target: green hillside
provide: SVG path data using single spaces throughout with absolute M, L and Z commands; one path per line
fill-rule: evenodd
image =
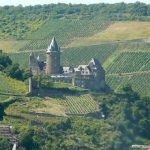
M 62 51 L 61 60 L 63 66 L 72 66 L 76 67 L 80 64 L 87 64 L 90 60 L 93 57 L 98 59 L 106 70 L 106 79 L 108 84 L 113 90 L 118 91 L 126 84 L 131 84 L 133 88 L 143 95 L 149 95 L 148 88 L 149 90 L 148 78 L 150 67 L 150 45 L 149 41 L 150 37 L 150 33 L 149 6 L 141 3 L 127 4 L 120 3 L 109 5 L 105 4 L 91 5 L 72 5 L 72 6 L 64 4 L 24 7 L 20 6 L 14 7 L 9 6 L 0 8 L 2 21 L 0 23 L 0 33 L 1 37 L 0 44 L 0 48 L 9 53 L 10 56 L 15 63 L 19 63 L 23 67 L 28 67 L 28 57 L 31 51 L 35 52 L 36 56 L 40 55 L 40 59 L 45 61 L 45 50 L 48 46 L 53 36 L 55 36 Z M 138 81 L 143 81 L 139 84 L 135 84 L 140 82 Z M 145 8 L 143 9 L 135 9 L 137 8 Z M 141 90 L 142 86 L 145 90 Z
M 150 67 L 150 43 L 142 42 L 128 42 L 124 41 L 126 42 L 113 43 L 109 43 L 97 45 L 86 46 L 71 48 L 62 48 L 63 52 L 62 53 L 61 61 L 64 66 L 72 66 L 76 67 L 80 64 L 88 64 L 88 63 L 92 57 L 97 58 L 101 63 L 105 69 L 106 71 L 106 80 L 108 84 L 112 89 L 116 91 L 120 91 L 122 87 L 128 84 L 131 84 L 134 90 L 135 90 L 144 96 L 146 95 L 148 96 L 150 95 L 149 90 L 149 84 L 148 79 L 149 81 Z M 28 59 L 30 52 L 21 52 L 19 53 L 11 53 L 10 55 L 13 61 L 15 62 L 19 62 L 22 67 L 27 67 L 28 65 Z M 40 51 L 35 51 L 36 56 L 40 55 L 40 59 L 45 61 L 45 52 L 44 50 Z M 143 90 L 140 89 L 143 87 Z M 141 83 L 139 82 L 142 81 Z M 137 83 L 139 84 L 134 84 Z
M 131 150 L 131 146 L 135 143 L 148 144 L 149 142 L 149 106 L 149 98 L 140 98 L 135 92 L 130 89 L 130 92 L 125 88 L 123 94 L 119 95 L 115 94 L 109 94 L 105 95 L 101 94 L 97 94 L 91 95 L 92 94 L 76 95 L 55 95 L 55 98 L 45 97 L 14 97 L 6 98 L 2 103 L 3 105 L 7 103 L 5 110 L 6 115 L 1 123 L 4 124 L 9 124 L 13 125 L 15 134 L 16 134 L 20 143 L 19 148 L 24 147 L 28 148 L 28 144 L 25 142 L 30 143 L 31 150 L 35 148 L 39 150 L 43 149 L 43 147 L 47 150 L 50 148 L 55 149 L 71 148 L 73 150 L 84 147 L 92 149 L 98 149 L 100 148 L 108 150 L 112 149 L 119 150 Z M 90 113 L 86 118 L 86 114 L 90 112 Z M 91 112 L 96 112 L 96 114 L 92 113 Z M 5 147 L 4 150 L 8 150 Z M 3 142 L 1 140 L 0 144 Z
M 150 103 L 150 98 L 145 96 L 150 96 L 150 23 L 150 5 L 138 2 L 126 4 L 125 3 L 109 4 L 95 4 L 89 5 L 79 4 L 75 5 L 71 4 L 56 4 L 29 6 L 25 7 L 21 6 L 8 6 L 0 7 L 0 48 L 9 55 L 13 62 L 11 66 L 18 66 L 14 63 L 19 63 L 20 67 L 16 68 L 15 73 L 21 71 L 28 77 L 30 76 L 29 70 L 27 70 L 29 62 L 29 53 L 34 52 L 36 56 L 40 55 L 40 60 L 46 61 L 45 49 L 49 46 L 52 37 L 55 36 L 62 51 L 61 56 L 61 62 L 63 66 L 71 66 L 76 67 L 81 64 L 88 64 L 91 58 L 97 58 L 101 63 L 105 70 L 107 83 L 114 92 L 108 93 L 96 93 L 73 87 L 68 88 L 69 84 L 50 84 L 52 89 L 40 89 L 38 96 L 26 96 L 28 90 L 27 81 L 22 78 L 23 81 L 16 80 L 6 76 L 8 66 L 4 69 L 2 64 L 0 67 L 4 73 L 0 72 L 0 124 L 12 125 L 14 128 L 14 132 L 17 136 L 19 145 L 19 150 L 75 150 L 79 149 L 100 150 L 131 150 L 131 145 L 136 144 L 150 144 L 150 121 L 149 117 Z M 0 149 L 9 150 L 9 144 L 7 139 L 3 139 L 0 134 Z M 42 81 L 42 78 L 37 79 Z
M 8 95 L 6 94 L 11 95 L 9 94 L 16 95 L 23 95 L 27 94 L 28 90 L 28 88 L 25 84 L 25 83 L 22 82 L 11 78 L 9 77 L 8 77 L 2 73 L 0 71 L 0 94 L 4 94 Z

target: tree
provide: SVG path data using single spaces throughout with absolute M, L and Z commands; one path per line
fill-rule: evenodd
M 136 2 L 133 6 L 131 10 L 131 14 L 135 16 L 147 16 L 148 14 L 148 6 L 146 4 L 138 2 Z
M 0 121 L 3 120 L 3 116 L 5 115 L 4 111 L 4 107 L 0 104 Z
M 21 135 L 20 133 L 21 140 L 20 138 L 20 145 L 26 149 L 27 150 L 32 150 L 33 147 L 34 149 L 34 139 L 33 141 L 34 130 L 33 130 L 29 128 L 29 129 L 24 130 L 26 131 L 22 131 Z
M 12 59 L 11 61 L 10 57 L 5 54 L 0 54 L 0 71 L 1 71 L 12 64 Z
M 4 138 L 0 138 L 0 150 L 11 150 L 10 145 L 8 139 Z
M 32 73 L 30 69 L 23 69 L 22 72 L 22 79 L 25 80 L 29 78 L 30 77 L 32 77 Z
M 133 90 L 131 85 L 128 85 L 124 86 L 122 90 L 123 90 L 124 96 L 131 102 L 136 101 L 134 100 L 139 99 L 139 94 Z
M 22 80 L 23 78 L 22 71 L 19 67 L 19 64 L 12 64 L 12 65 L 6 68 L 5 71 L 6 75 L 11 77 L 12 78 L 19 79 L 17 80 Z

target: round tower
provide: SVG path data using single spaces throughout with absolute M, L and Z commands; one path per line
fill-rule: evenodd
M 51 76 L 49 75 L 56 74 L 60 74 L 60 48 L 59 48 L 57 43 L 55 37 L 54 37 L 51 42 L 51 43 L 46 52 L 46 75 Z

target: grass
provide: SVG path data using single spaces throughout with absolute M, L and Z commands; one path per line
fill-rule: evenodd
M 116 22 L 108 27 L 108 28 L 103 31 L 99 32 L 92 36 L 82 37 L 75 40 L 69 45 L 71 47 L 89 45 L 100 44 L 102 42 L 108 42 L 117 41 L 138 39 L 149 38 L 150 36 L 150 22 L 135 22 L 131 21 L 133 22 Z
M 20 48 L 21 47 L 26 44 L 27 41 L 25 41 L 17 40 L 19 41 L 15 40 L 0 40 L 0 49 L 2 49 L 4 53 L 5 52 L 10 53 L 11 52 L 15 52 L 19 50 Z
M 62 89 L 68 89 L 68 91 L 75 91 L 78 92 L 76 91 L 80 92 L 82 91 L 83 92 L 88 90 L 86 89 L 75 86 L 72 86 L 72 84 L 59 82 L 51 82 L 50 84 L 50 88 L 55 89 L 57 89 L 62 90 L 60 89 L 64 90 Z
M 49 114 L 60 116 L 75 115 L 82 115 L 90 113 L 99 111 L 99 108 L 98 103 L 96 103 L 90 94 L 85 94 L 81 95 L 63 95 L 63 97 L 47 98 L 44 100 L 40 101 L 40 102 L 37 106 L 37 102 L 36 105 L 33 109 L 33 106 L 36 104 L 32 105 L 32 110 L 32 111 L 36 113 Z
M 9 97 L 10 96 L 4 95 L 0 95 L 0 101 L 3 101 Z
M 8 123 L 9 119 L 9 123 L 13 124 L 24 125 L 28 124 L 37 125 L 42 125 L 43 123 L 50 122 L 57 122 L 63 120 L 66 116 L 71 115 L 85 115 L 89 113 L 93 113 L 99 111 L 99 106 L 98 104 L 93 98 L 90 94 L 85 94 L 83 95 L 64 95 L 63 98 L 59 97 L 53 98 L 48 97 L 44 98 L 36 97 L 29 97 L 31 98 L 25 97 L 21 97 L 7 108 L 5 111 L 7 115 L 4 119 L 2 123 L 4 124 Z
M 2 73 L 0 71 L 0 93 L 3 94 L 9 94 L 16 95 L 20 94 L 18 95 L 26 94 L 28 91 L 28 89 L 24 82 L 19 81 L 6 76 Z
M 58 122 L 63 120 L 65 118 L 59 117 L 57 117 L 49 113 L 49 114 L 46 113 L 42 115 L 42 113 L 40 116 L 40 112 L 38 115 L 37 110 L 35 113 L 34 110 L 41 108 L 39 107 L 44 107 L 44 99 L 37 97 L 30 98 L 24 97 L 20 97 L 16 102 L 10 105 L 9 106 L 5 111 L 7 115 L 5 117 L 2 123 L 5 124 L 7 124 L 11 122 L 11 124 L 23 125 L 28 125 L 26 124 L 35 125 L 43 125 L 44 123 L 51 122 Z

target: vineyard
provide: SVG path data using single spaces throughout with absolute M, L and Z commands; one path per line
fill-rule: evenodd
M 122 88 L 126 85 L 131 85 L 133 89 L 134 90 L 140 94 L 140 95 L 145 96 L 150 96 L 150 90 L 149 92 L 150 86 L 149 82 L 150 80 L 150 72 L 148 73 L 141 73 L 143 72 L 139 73 L 135 75 L 129 75 L 121 76 L 117 75 L 113 76 L 107 76 L 106 79 L 108 84 L 111 88 L 112 89 L 116 92 L 120 92 Z
M 106 71 L 106 80 L 108 84 L 114 91 L 119 92 L 123 86 L 127 84 L 131 84 L 134 89 L 143 95 L 149 95 L 148 91 L 149 87 L 148 83 L 149 77 L 148 75 L 150 70 L 150 42 L 145 38 L 149 37 L 149 22 L 124 21 L 110 21 L 108 18 L 106 19 L 99 15 L 95 14 L 94 17 L 78 15 L 65 15 L 58 18 L 54 18 L 50 15 L 47 19 L 39 20 L 40 24 L 36 26 L 37 18 L 33 22 L 31 25 L 32 20 L 30 20 L 29 24 L 31 31 L 24 32 L 25 34 L 20 33 L 24 38 L 17 40 L 18 39 L 12 40 L 8 39 L 8 41 L 0 40 L 0 47 L 8 52 L 14 63 L 19 63 L 21 67 L 28 67 L 29 59 L 29 55 L 31 51 L 34 51 L 36 56 L 40 55 L 40 60 L 46 61 L 45 51 L 50 43 L 52 37 L 55 36 L 62 51 L 61 56 L 61 64 L 64 66 L 71 66 L 76 67 L 81 64 L 88 64 L 91 58 L 97 58 L 101 63 Z M 1 83 L 1 91 L 5 92 L 20 93 L 26 93 L 26 86 L 22 82 L 17 83 L 13 83 L 13 88 L 11 82 L 9 82 L 10 86 L 6 89 L 3 83 L 6 79 L 4 76 L 0 75 L 0 77 L 3 81 Z M 23 84 L 22 89 L 16 84 Z M 11 80 L 8 77 L 7 80 Z
M 58 121 L 64 119 L 63 116 L 72 115 L 85 115 L 91 113 L 98 112 L 99 110 L 99 106 L 97 102 L 95 101 L 94 100 L 90 94 L 86 94 L 82 95 L 64 95 L 63 97 L 51 98 L 46 98 L 34 97 L 30 98 L 24 97 L 20 98 L 20 102 L 19 100 L 17 101 L 13 104 L 9 106 L 10 107 L 6 109 L 7 117 L 6 115 L 7 118 L 11 117 L 11 121 L 15 124 L 16 123 L 23 124 L 27 124 L 25 123 L 29 122 L 34 125 L 35 123 L 38 124 L 44 123 L 47 122 L 53 122 Z
M 144 74 L 140 73 L 142 74 L 136 75 L 135 75 L 130 79 L 128 84 L 131 84 L 134 90 L 141 94 L 143 96 L 150 96 L 150 90 L 149 92 L 150 86 L 149 82 L 150 80 L 150 73 Z
M 150 53 L 148 52 L 124 52 L 120 54 L 107 69 L 107 73 L 111 74 L 112 73 L 130 73 L 139 71 L 143 69 L 148 62 L 150 62 Z
M 106 79 L 107 83 L 110 87 L 112 89 L 116 92 L 119 92 L 123 86 L 127 84 L 130 77 L 126 76 L 128 77 L 124 76 L 106 76 Z
M 42 99 L 40 98 L 28 98 L 22 97 L 24 98 L 20 98 L 20 101 L 18 101 L 9 106 L 6 110 L 5 110 L 7 114 L 6 118 L 8 118 L 4 120 L 4 123 L 7 123 L 7 120 L 11 119 L 11 123 L 16 124 L 20 124 L 22 127 L 22 124 L 28 124 L 30 121 L 30 124 L 35 125 L 39 124 L 39 125 L 43 123 L 50 122 L 55 122 L 63 120 L 63 118 L 55 117 L 53 115 L 49 114 L 41 115 L 33 111 L 34 109 L 38 109 L 41 105 L 43 106 L 45 105 L 40 103 L 42 103 Z
M 119 44 L 102 44 L 100 45 L 96 45 L 85 47 L 87 46 L 83 47 L 71 48 L 66 48 L 62 49 L 61 60 L 63 65 L 66 66 L 75 66 L 75 67 L 79 65 L 80 64 L 88 64 L 92 57 L 95 58 L 99 59 L 99 61 L 103 64 L 112 53 L 117 49 L 118 45 Z M 22 52 L 20 53 L 14 53 L 10 54 L 11 57 L 13 61 L 18 63 L 22 66 L 26 66 L 28 65 L 28 61 L 30 52 Z M 37 56 L 39 55 L 41 60 L 45 60 L 46 55 L 44 50 L 40 51 L 35 51 L 35 55 Z
M 122 43 L 111 43 L 89 46 L 80 47 L 74 48 L 63 48 L 61 59 L 63 66 L 71 66 L 75 67 L 79 65 L 80 64 L 88 64 L 88 63 L 92 57 L 97 58 L 104 66 L 104 63 L 107 64 L 105 70 L 106 68 L 106 79 L 107 83 L 114 91 L 119 92 L 124 85 L 131 84 L 133 88 L 133 89 L 143 95 L 148 95 L 149 86 L 148 82 L 149 78 L 148 75 L 150 68 L 150 60 L 149 43 L 137 42 L 124 42 Z M 20 53 L 12 53 L 11 56 L 14 62 L 19 62 L 20 66 L 27 67 L 28 63 L 28 57 L 30 52 L 22 52 Z M 43 50 L 39 51 L 35 51 L 36 56 L 40 55 L 40 60 L 45 60 L 45 52 L 46 51 Z M 114 56 L 115 52 L 117 54 Z
M 88 19 L 78 20 L 77 19 L 73 20 L 74 19 L 51 20 L 46 23 L 38 30 L 27 37 L 26 39 L 30 39 L 30 41 L 24 46 L 20 49 L 21 51 L 28 50 L 35 50 L 47 48 L 53 36 L 57 37 L 59 45 L 65 47 L 70 43 L 76 38 L 81 37 L 90 36 L 105 29 L 106 28 L 111 24 L 111 22 L 102 20 L 100 17 L 96 17 L 92 19 Z M 65 36 L 64 38 L 64 34 L 65 32 Z
M 17 94 L 21 95 L 19 94 L 26 94 L 28 91 L 27 87 L 23 82 L 19 81 L 16 80 L 11 78 L 7 77 L 0 72 L 0 93 L 5 94 L 13 94 L 13 95 Z
M 109 26 L 110 27 L 106 28 L 107 29 L 102 31 L 104 32 L 98 32 L 95 34 L 91 36 L 82 37 L 74 40 L 71 44 L 71 46 L 81 45 L 80 46 L 86 45 L 90 45 L 97 44 L 101 42 L 105 42 L 120 41 L 128 41 L 132 40 L 132 41 L 136 40 L 140 41 L 145 38 L 149 38 L 150 34 L 150 29 L 149 27 L 150 23 L 148 22 L 143 22 L 133 21 L 131 22 L 127 21 L 123 22 L 119 21 L 121 22 L 115 22 Z
M 98 112 L 99 110 L 99 106 L 97 102 L 95 101 L 94 101 L 93 97 L 89 94 L 83 94 L 79 95 L 69 95 L 57 96 L 54 98 L 48 98 L 39 102 L 37 102 L 35 107 L 33 109 L 33 106 L 36 104 L 32 103 L 32 109 L 33 110 L 29 110 L 35 112 L 33 113 L 44 114 L 42 115 L 47 114 L 51 114 L 59 116 L 76 115 L 85 115 L 91 113 Z
M 66 114 L 71 115 L 82 115 L 90 113 L 99 111 L 99 107 L 97 102 L 94 101 L 90 94 L 85 94 L 87 95 L 73 96 L 64 96 L 66 97 L 62 100 L 63 99 L 58 99 L 59 103 L 64 106 L 65 106 L 65 110 Z

